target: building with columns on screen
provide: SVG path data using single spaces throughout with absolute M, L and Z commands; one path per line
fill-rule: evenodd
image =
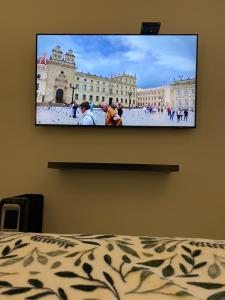
M 173 82 L 170 86 L 171 100 L 171 106 L 176 107 L 185 107 L 190 109 L 195 110 L 195 102 L 196 94 L 195 96 L 196 90 L 196 80 L 194 79 L 186 78 L 188 79 L 174 80 Z
M 195 93 L 196 83 L 195 79 L 186 78 L 188 79 L 174 80 L 170 85 L 151 88 L 137 89 L 137 105 L 143 107 L 143 106 L 162 107 L 173 107 L 188 108 L 194 110 L 195 108 Z
M 75 61 L 75 56 L 72 50 L 68 50 L 64 55 L 60 46 L 56 46 L 52 51 L 50 58 L 48 59 L 45 53 L 37 60 L 37 71 L 36 100 L 38 104 L 53 104 L 57 105 L 70 104 L 72 100 L 76 101 L 78 104 L 85 100 L 92 102 L 96 105 L 100 105 L 104 101 L 110 104 L 114 103 L 115 104 L 120 103 L 125 107 L 134 107 L 137 105 L 136 100 L 136 76 L 124 73 L 105 77 L 79 71 L 77 69 Z

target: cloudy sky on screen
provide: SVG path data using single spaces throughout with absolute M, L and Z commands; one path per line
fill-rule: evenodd
M 137 76 L 137 86 L 141 88 L 154 87 L 171 84 L 174 79 L 185 78 L 196 78 L 196 46 L 197 40 L 196 36 L 190 35 L 150 35 L 146 36 L 138 35 L 49 35 L 39 35 L 37 42 L 37 56 L 40 57 L 44 51 L 49 58 L 52 50 L 56 45 L 60 45 L 64 53 L 69 49 L 73 49 L 75 56 L 75 60 L 78 71 L 104 76 L 108 76 L 124 72 Z

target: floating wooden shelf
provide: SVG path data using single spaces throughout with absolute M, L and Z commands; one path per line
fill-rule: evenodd
M 48 168 L 59 169 L 96 169 L 117 170 L 137 170 L 144 171 L 165 172 L 178 172 L 179 170 L 179 165 L 154 164 L 144 164 L 122 163 L 104 163 L 82 162 L 48 162 Z

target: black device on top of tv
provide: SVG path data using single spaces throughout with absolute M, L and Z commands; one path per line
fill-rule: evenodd
M 161 23 L 159 22 L 143 22 L 141 28 L 141 32 L 139 33 L 144 34 L 158 34 L 160 29 Z

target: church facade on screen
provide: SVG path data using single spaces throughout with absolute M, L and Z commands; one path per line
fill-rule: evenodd
M 169 85 L 151 88 L 139 89 L 136 85 L 136 76 L 124 73 L 110 76 L 111 77 L 104 77 L 78 71 L 75 62 L 75 56 L 72 50 L 68 50 L 64 55 L 59 45 L 52 49 L 52 53 L 48 59 L 45 53 L 37 61 L 37 79 L 36 98 L 37 104 L 42 105 L 50 104 L 51 105 L 61 105 L 70 104 L 73 100 L 79 104 L 85 100 L 92 102 L 97 106 L 104 101 L 110 104 L 116 104 L 120 103 L 125 107 L 142 107 L 146 106 L 163 107 L 180 107 L 195 110 L 195 92 L 196 82 L 195 78 L 191 78 L 175 80 Z

